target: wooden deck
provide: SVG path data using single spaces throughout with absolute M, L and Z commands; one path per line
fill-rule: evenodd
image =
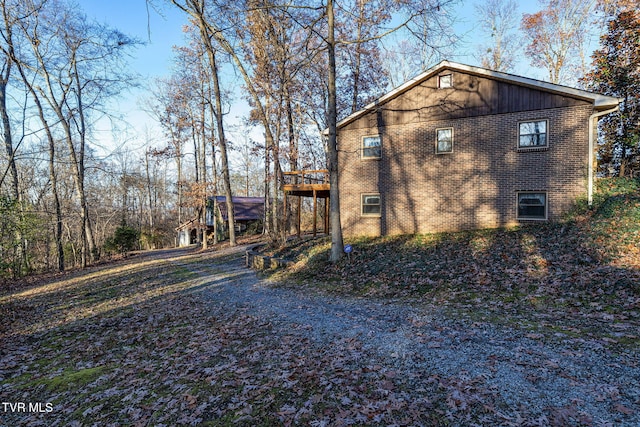
M 313 235 L 316 236 L 317 232 L 317 215 L 318 207 L 317 198 L 325 199 L 324 207 L 325 211 L 324 220 L 324 231 L 327 235 L 329 231 L 329 202 L 330 192 L 329 175 L 328 170 L 310 170 L 308 171 L 300 171 L 284 172 L 286 182 L 283 185 L 285 212 L 287 203 L 287 196 L 298 196 L 297 220 L 298 226 L 298 234 L 300 234 L 301 226 L 301 203 L 302 197 L 313 197 Z
M 307 197 L 328 198 L 330 188 L 328 170 L 311 170 L 309 171 L 302 171 L 284 172 L 286 181 L 283 185 L 283 191 L 288 195 Z

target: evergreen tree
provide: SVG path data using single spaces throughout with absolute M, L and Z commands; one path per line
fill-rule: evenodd
M 602 36 L 600 41 L 601 47 L 593 53 L 593 70 L 584 79 L 589 88 L 597 92 L 621 98 L 620 111 L 603 117 L 600 122 L 603 135 L 599 150 L 599 164 L 602 172 L 615 174 L 619 176 L 632 176 L 640 171 L 640 12 L 629 7 L 618 11 L 613 19 L 608 24 L 607 33 Z

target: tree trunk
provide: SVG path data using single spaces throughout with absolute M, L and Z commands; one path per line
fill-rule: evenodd
M 208 249 L 207 228 L 207 181 L 206 158 L 206 139 L 205 118 L 204 88 L 202 92 L 203 96 L 201 112 L 201 129 L 200 129 L 202 156 L 201 162 L 202 178 L 202 212 L 203 233 L 202 242 L 202 249 Z
M 82 99 L 82 85 L 79 79 L 79 72 L 77 68 L 77 63 L 74 62 L 74 71 L 73 75 L 74 79 L 77 105 L 77 118 L 79 121 L 77 124 L 79 135 L 79 150 L 75 169 L 76 184 L 79 195 L 82 212 L 82 218 L 89 256 L 91 261 L 97 260 L 99 256 L 96 246 L 91 223 L 84 185 L 85 179 L 85 170 L 84 161 L 85 157 L 86 137 L 85 114 Z M 70 145 L 70 151 L 74 146 L 71 140 L 71 134 L 70 132 L 68 142 Z M 86 261 L 83 261 L 83 268 L 86 267 Z
M 279 158 L 279 147 L 278 145 L 279 137 L 276 133 L 277 137 L 272 142 L 272 150 L 273 156 L 272 160 L 273 166 L 273 194 L 272 205 L 271 205 L 273 221 L 272 238 L 276 241 L 282 228 L 282 222 L 279 214 L 278 213 L 278 204 L 279 176 L 277 171 L 281 168 Z
M 231 188 L 229 167 L 227 151 L 227 147 L 224 129 L 221 94 L 218 77 L 218 72 L 215 54 L 211 45 L 207 46 L 213 80 L 213 87 L 215 99 L 216 121 L 217 126 L 221 160 L 222 162 L 223 184 L 226 199 L 228 223 L 229 235 L 229 242 L 230 246 L 236 246 L 235 225 L 235 220 L 233 208 L 232 192 Z M 206 30 L 201 27 L 202 32 Z M 206 36 L 205 32 L 202 37 Z
M 147 192 L 148 206 L 149 207 L 148 216 L 149 230 L 151 235 L 153 235 L 154 229 L 153 191 L 151 177 L 149 162 L 150 153 L 148 149 L 145 153 L 145 167 Z M 154 243 L 152 249 L 156 249 Z
M 0 79 L 0 106 L 4 140 L 8 161 L 8 169 L 10 173 L 11 181 L 11 191 L 13 199 L 17 202 L 20 218 L 23 219 L 23 207 L 21 201 L 17 168 L 15 161 L 15 152 L 13 144 L 10 119 L 7 112 L 6 93 L 7 84 L 9 80 L 12 63 L 11 58 L 6 58 Z M 27 249 L 25 240 L 19 226 L 15 234 L 16 242 L 18 243 L 15 247 L 18 269 L 17 271 L 29 269 L 26 251 Z
M 10 65 L 10 61 L 8 58 L 5 64 L 6 68 L 0 80 L 0 109 L 3 128 L 4 145 L 8 160 L 8 168 L 11 180 L 11 189 L 12 197 L 16 200 L 20 199 L 17 167 L 15 161 L 15 156 L 12 139 L 11 125 L 7 110 L 6 99 L 6 88 L 9 76 Z
M 353 72 L 354 79 L 353 80 L 353 89 L 352 100 L 351 113 L 358 111 L 358 101 L 360 81 L 361 65 L 361 55 L 362 55 L 360 46 L 362 43 L 362 35 L 364 8 L 364 2 L 359 2 L 359 14 L 357 24 L 356 40 L 358 41 L 355 47 L 355 62 Z
M 211 133 L 211 139 L 212 161 L 212 173 L 213 193 L 214 197 L 218 195 L 218 180 L 216 159 L 215 150 L 215 132 L 212 126 Z M 214 199 L 212 209 L 212 217 L 214 230 L 213 243 L 214 245 L 218 243 L 218 227 L 217 204 L 215 197 Z M 211 112 L 211 117 L 215 117 L 215 113 L 214 108 L 212 103 L 209 103 Z M 209 85 L 209 94 L 211 94 L 211 89 Z
M 270 193 L 270 157 L 269 148 L 265 143 L 265 152 L 264 157 L 265 161 L 264 172 L 264 188 L 265 192 L 264 213 L 264 220 L 263 231 L 265 235 L 269 236 L 273 227 L 272 226 L 272 216 L 270 213 L 271 196 Z
M 60 272 L 64 271 L 64 251 L 62 241 L 62 230 L 63 222 L 61 206 L 58 192 L 57 175 L 55 169 L 55 151 L 56 153 L 55 141 L 48 123 L 44 115 L 44 110 L 36 93 L 29 84 L 31 93 L 38 108 L 39 116 L 47 135 L 49 146 L 49 175 L 54 203 L 55 217 L 54 238 L 56 246 L 57 260 L 57 268 Z
M 52 190 L 52 194 L 54 199 L 54 206 L 56 218 L 54 232 L 54 237 L 56 245 L 57 261 L 57 270 L 61 272 L 65 269 L 64 262 L 64 250 L 62 242 L 62 226 L 63 224 L 61 207 L 57 187 L 57 178 L 55 170 L 55 143 L 51 135 L 49 138 L 49 171 Z
M 179 141 L 176 141 L 176 156 L 177 178 L 177 183 L 178 213 L 178 223 L 182 225 L 183 219 L 182 211 L 183 205 L 183 179 L 182 156 L 182 152 Z
M 32 97 L 37 109 L 40 120 L 47 136 L 49 150 L 49 176 L 54 204 L 55 217 L 54 238 L 56 249 L 56 258 L 57 270 L 61 272 L 64 271 L 65 265 L 63 243 L 62 245 L 63 222 L 61 205 L 58 192 L 57 175 L 55 169 L 55 155 L 56 153 L 55 140 L 48 122 L 46 119 L 43 106 L 39 97 L 31 82 L 27 77 L 23 68 L 23 64 L 16 59 L 12 43 L 9 44 L 10 53 L 16 65 L 22 80 Z
M 289 90 L 289 85 L 288 82 L 285 86 L 286 105 L 289 141 L 289 166 L 291 171 L 297 171 L 298 167 L 298 150 L 297 139 L 295 133 L 295 128 L 293 116 L 293 110 L 290 91 Z M 295 209 L 289 204 L 287 204 L 288 208 L 284 214 L 286 219 L 285 224 L 285 229 L 290 232 L 289 220 L 292 215 L 297 218 L 299 214 L 297 210 L 297 204 Z M 298 221 L 294 221 L 294 234 L 299 235 L 300 233 Z
M 330 262 L 338 262 L 343 256 L 344 248 L 341 224 L 338 185 L 338 171 L 337 131 L 336 66 L 335 48 L 336 48 L 333 4 L 333 0 L 327 0 L 327 5 L 326 9 L 328 21 L 328 34 L 327 41 L 329 65 L 328 84 L 328 143 L 330 186 L 330 207 L 331 237 L 332 243 L 330 257 Z

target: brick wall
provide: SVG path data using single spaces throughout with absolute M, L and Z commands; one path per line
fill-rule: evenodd
M 548 199 L 548 220 L 558 219 L 575 201 L 576 197 L 586 194 L 588 147 L 588 117 L 593 111 L 589 102 L 576 106 L 432 121 L 427 120 L 376 127 L 363 127 L 361 123 L 341 129 L 338 138 L 340 173 L 339 177 L 342 226 L 345 235 L 367 235 L 421 233 L 506 226 L 517 224 L 517 191 L 546 191 Z M 548 148 L 538 151 L 522 151 L 517 148 L 518 122 L 538 119 L 548 119 Z M 379 160 L 361 159 L 362 135 L 381 135 L 382 156 Z M 454 133 L 453 154 L 435 154 L 436 128 L 451 127 Z M 361 197 L 362 193 L 381 193 L 381 217 L 361 216 Z

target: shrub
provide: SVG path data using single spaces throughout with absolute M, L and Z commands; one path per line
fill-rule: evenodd
M 140 232 L 132 227 L 126 225 L 122 225 L 116 229 L 113 235 L 107 239 L 104 245 L 104 248 L 107 253 L 118 253 L 125 254 L 128 252 L 139 248 L 139 244 Z

